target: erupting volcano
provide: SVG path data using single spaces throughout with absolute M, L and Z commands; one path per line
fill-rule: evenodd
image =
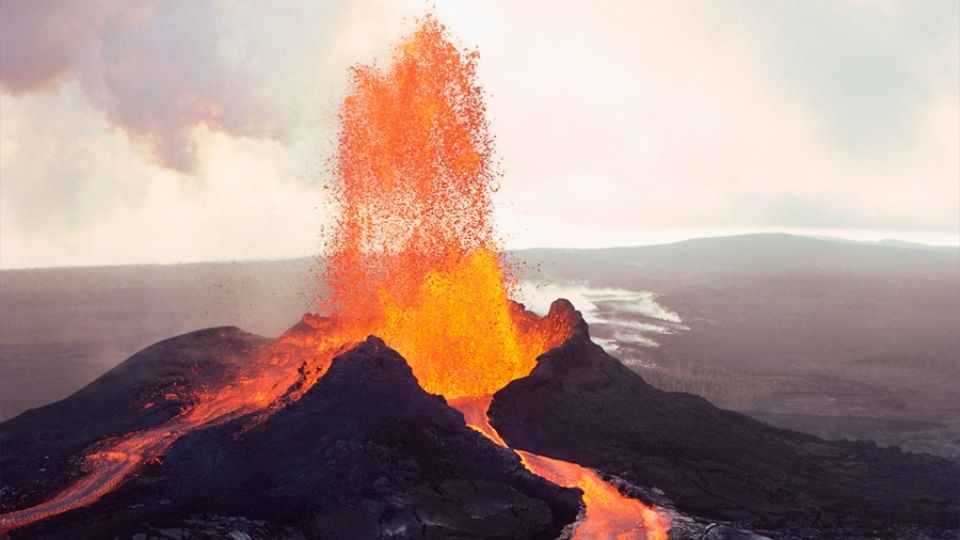
M 561 316 L 543 320 L 509 299 L 515 285 L 496 246 L 491 214 L 496 175 L 492 161 L 493 145 L 487 130 L 483 92 L 475 80 L 477 53 L 464 53 L 447 39 L 443 25 L 429 16 L 396 50 L 392 66 L 385 72 L 364 65 L 353 70 L 353 92 L 344 100 L 337 166 L 339 183 L 337 197 L 342 209 L 324 278 L 331 294 L 321 304 L 321 309 L 334 314 L 338 342 L 351 342 L 367 335 L 378 335 L 404 356 L 424 390 L 473 406 L 488 402 L 493 393 L 533 370 L 537 356 L 569 338 L 572 321 Z M 619 494 L 573 464 L 563 464 L 577 471 L 561 473 L 562 467 L 532 454 L 523 461 L 531 471 L 563 485 L 577 486 L 585 491 L 585 500 L 606 501 L 587 510 L 587 522 L 602 523 L 618 513 L 636 516 L 627 529 L 605 532 L 640 537 L 647 527 L 651 538 L 666 538 L 666 520 L 657 518 L 648 508 Z M 494 441 L 506 446 L 486 422 L 474 425 Z M 476 412 L 460 408 L 465 414 L 477 417 Z
M 341 213 L 328 247 L 328 263 L 321 273 L 328 294 L 317 302 L 325 317 L 310 315 L 249 364 L 235 366 L 186 399 L 191 404 L 161 426 L 100 441 L 84 458 L 84 476 L 55 496 L 35 506 L 0 516 L 0 525 L 8 530 L 96 502 L 150 460 L 159 459 L 180 436 L 246 416 L 255 424 L 300 398 L 324 375 L 333 357 L 373 335 L 379 336 L 406 359 L 422 389 L 455 401 L 477 429 L 502 446 L 507 446 L 486 421 L 486 409 L 494 392 L 533 370 L 537 356 L 569 338 L 574 312 L 558 312 L 542 319 L 510 300 L 516 282 L 497 247 L 490 211 L 497 180 L 482 91 L 475 79 L 477 52 L 464 52 L 449 41 L 444 27 L 430 15 L 395 49 L 391 66 L 385 71 L 362 65 L 352 70 L 352 91 L 343 102 L 336 170 L 338 183 L 334 192 Z M 585 518 L 578 530 L 594 538 L 598 531 L 623 538 L 665 538 L 669 520 L 604 483 L 595 473 L 576 465 L 523 452 L 519 454 L 529 471 L 562 485 L 584 490 Z
M 959 467 L 952 461 L 857 442 L 831 441 L 771 427 L 695 396 L 658 390 L 591 341 L 587 324 L 569 301 L 557 300 L 542 318 L 513 301 L 518 280 L 500 250 L 492 221 L 492 197 L 498 181 L 482 91 L 475 80 L 478 55 L 455 46 L 436 18 L 427 15 L 394 50 L 389 67 L 357 66 L 342 109 L 333 194 L 339 213 L 318 277 L 323 291 L 315 310 L 274 341 L 228 327 L 201 330 L 162 341 L 136 354 L 67 399 L 25 413 L 1 424 L 0 536 L 19 538 L 264 538 L 294 540 L 321 538 L 553 538 L 679 540 L 764 539 L 741 526 L 780 538 L 949 538 L 956 530 Z

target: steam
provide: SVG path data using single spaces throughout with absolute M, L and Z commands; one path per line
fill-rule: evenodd
M 633 291 L 619 288 L 595 287 L 582 283 L 543 282 L 525 281 L 521 283 L 521 296 L 532 311 L 542 314 L 547 312 L 553 299 L 561 297 L 570 300 L 582 313 L 585 321 L 591 325 L 591 332 L 594 341 L 606 349 L 615 349 L 624 344 L 652 348 L 659 346 L 654 336 L 671 334 L 689 329 L 676 312 L 660 304 L 655 293 L 648 291 Z

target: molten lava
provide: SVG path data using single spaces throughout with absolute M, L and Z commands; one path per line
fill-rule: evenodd
M 603 481 L 596 472 L 576 464 L 519 450 L 514 450 L 526 468 L 531 472 L 561 486 L 581 489 L 586 514 L 574 532 L 573 540 L 586 540 L 598 538 L 615 538 L 619 540 L 667 540 L 669 536 L 670 519 L 638 500 L 625 496 L 615 487 Z M 497 444 L 505 448 L 510 448 L 489 422 L 487 414 L 492 397 L 464 398 L 450 401 L 450 405 L 463 413 L 467 425 L 478 431 Z
M 615 538 L 619 540 L 667 540 L 670 523 L 669 517 L 657 513 L 654 509 L 637 500 L 625 496 L 615 487 L 602 480 L 596 472 L 576 464 L 518 450 L 517 453 L 528 470 L 561 486 L 579 488 L 583 493 L 583 501 L 586 515 L 578 525 L 573 536 L 573 540 L 586 540 L 600 538 Z
M 328 262 L 322 276 L 328 291 L 317 307 L 329 317 L 309 315 L 249 363 L 207 384 L 191 397 L 192 406 L 160 427 L 103 441 L 86 454 L 85 477 L 41 505 L 0 516 L 0 529 L 16 528 L 96 501 L 186 433 L 245 416 L 255 422 L 301 397 L 325 372 L 334 356 L 370 335 L 378 335 L 407 360 L 423 389 L 450 398 L 471 424 L 501 446 L 508 447 L 485 419 L 492 394 L 535 368 L 537 356 L 567 340 L 573 329 L 573 319 L 561 312 L 540 319 L 509 299 L 516 283 L 497 248 L 492 223 L 492 195 L 497 186 L 492 141 L 488 133 L 483 93 L 475 80 L 477 53 L 464 53 L 447 39 L 444 27 L 429 15 L 395 50 L 392 65 L 385 71 L 366 66 L 353 68 L 353 89 L 343 102 L 336 170 L 339 183 L 333 192 L 341 214 L 327 248 Z M 667 525 L 655 511 L 604 482 L 596 473 L 579 465 L 517 451 L 528 470 L 561 485 L 583 489 L 586 518 L 577 529 L 577 537 L 666 538 Z
M 477 53 L 465 54 L 446 39 L 443 26 L 429 16 L 395 51 L 392 65 L 385 72 L 372 67 L 353 68 L 353 92 L 344 100 L 336 170 L 340 181 L 335 192 L 342 214 L 331 242 L 325 280 L 331 294 L 320 306 L 359 335 L 377 334 L 406 358 L 425 390 L 450 397 L 488 395 L 530 371 L 538 354 L 562 342 L 566 335 L 549 335 L 519 314 L 508 299 L 512 284 L 494 242 L 491 195 L 497 187 L 482 91 L 475 81 Z

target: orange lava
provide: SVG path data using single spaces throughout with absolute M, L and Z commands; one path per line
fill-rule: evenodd
M 561 486 L 581 489 L 585 515 L 577 525 L 573 538 L 580 540 L 607 538 L 622 540 L 667 540 L 669 536 L 670 518 L 638 500 L 624 495 L 615 487 L 606 482 L 594 471 L 576 464 L 519 450 L 513 450 L 520 458 L 525 467 L 531 472 Z M 489 422 L 487 413 L 492 397 L 466 398 L 450 401 L 450 405 L 463 413 L 466 423 L 502 447 L 509 448 Z
M 491 196 L 497 185 L 492 159 L 492 141 L 487 131 L 483 93 L 475 80 L 477 53 L 465 53 L 446 39 L 444 26 L 430 16 L 395 49 L 391 66 L 383 71 L 368 65 L 353 68 L 353 89 L 343 103 L 336 171 L 340 181 L 334 193 L 342 213 L 328 248 L 329 260 L 324 279 L 331 294 L 320 305 L 356 334 L 376 334 L 405 357 L 425 390 L 450 397 L 488 395 L 533 369 L 535 356 L 565 339 L 565 335 L 550 336 L 508 302 L 513 280 L 508 276 L 493 237 Z
M 253 357 L 239 369 L 229 373 L 221 380 L 209 382 L 209 386 L 187 397 L 193 404 L 161 426 L 99 441 L 84 456 L 82 466 L 83 476 L 50 499 L 35 506 L 0 515 L 0 533 L 29 525 L 52 516 L 94 503 L 141 469 L 143 465 L 159 457 L 180 437 L 192 431 L 220 424 L 244 415 L 259 413 L 261 417 L 296 399 L 321 377 L 335 355 L 349 348 L 357 341 L 343 341 L 335 332 L 325 333 L 323 329 L 333 329 L 329 320 L 307 316 L 313 322 L 309 332 L 292 330 L 272 345 Z
M 573 538 L 583 540 L 601 538 L 615 538 L 619 540 L 664 540 L 668 538 L 670 523 L 669 517 L 644 504 L 640 501 L 623 495 L 618 489 L 604 481 L 595 471 L 576 464 L 517 450 L 517 453 L 528 470 L 561 486 L 579 488 L 583 493 L 583 501 L 585 509 L 585 517 L 577 526 Z

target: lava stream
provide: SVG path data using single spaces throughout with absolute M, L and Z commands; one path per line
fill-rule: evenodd
M 527 451 L 511 449 L 489 422 L 487 414 L 492 396 L 475 398 L 463 398 L 450 401 L 450 405 L 463 413 L 467 425 L 475 429 L 497 444 L 514 452 L 530 472 L 563 487 L 579 488 L 583 493 L 585 516 L 577 525 L 573 538 L 577 540 L 586 540 L 598 538 L 615 538 L 619 540 L 667 540 L 669 536 L 670 518 L 638 500 L 625 496 L 615 487 L 604 481 L 595 471 L 573 463 L 538 455 Z
M 118 452 L 109 459 L 100 459 L 96 467 L 66 490 L 49 501 L 33 507 L 0 515 L 0 538 L 4 532 L 16 529 L 64 512 L 90 504 L 112 490 L 135 470 L 140 462 L 139 456 Z
M 334 355 L 357 341 L 348 332 L 339 332 L 325 319 L 314 318 L 315 329 L 306 334 L 290 332 L 270 347 L 254 357 L 241 373 L 237 373 L 190 396 L 196 403 L 161 426 L 101 440 L 88 450 L 82 461 L 83 476 L 49 499 L 35 506 L 0 515 L 0 532 L 10 531 L 68 511 L 93 504 L 118 487 L 150 461 L 161 457 L 168 448 L 181 437 L 193 431 L 217 425 L 256 412 L 261 419 L 284 404 L 297 398 L 322 375 Z

